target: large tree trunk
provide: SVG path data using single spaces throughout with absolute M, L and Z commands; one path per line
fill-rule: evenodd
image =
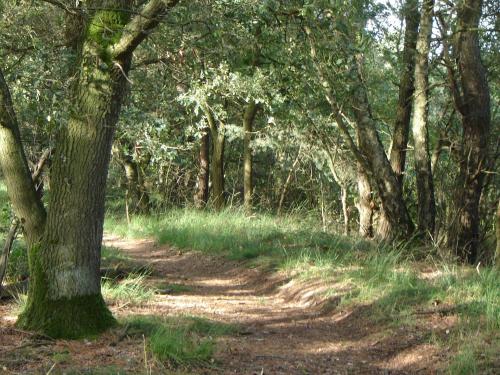
M 473 264 L 477 258 L 480 238 L 479 227 L 479 202 L 483 186 L 488 153 L 488 141 L 491 123 L 490 104 L 490 94 L 485 69 L 481 61 L 478 29 L 482 11 L 482 0 L 464 0 L 458 10 L 458 21 L 456 51 L 463 96 L 454 95 L 458 109 L 462 115 L 462 122 L 463 132 L 459 179 L 456 185 L 455 205 L 457 216 L 453 223 L 449 237 L 449 244 L 454 248 L 461 259 Z
M 176 4 L 176 0 L 165 1 L 151 0 L 128 24 L 130 0 L 117 1 L 96 0 L 87 2 L 85 34 L 78 41 L 78 67 L 68 124 L 59 131 L 51 175 L 51 192 L 49 200 L 49 213 L 45 222 L 45 213 L 35 191 L 23 152 L 13 110 L 3 76 L 0 80 L 1 95 L 0 112 L 1 131 L 0 136 L 0 162 L 7 175 L 7 184 L 16 215 L 23 221 L 29 248 L 30 280 L 27 305 L 17 323 L 20 327 L 42 332 L 53 337 L 74 338 L 97 333 L 114 324 L 115 320 L 105 305 L 100 290 L 100 254 L 103 228 L 105 187 L 113 135 L 123 99 L 132 52 L 160 21 L 167 9 Z
M 416 46 L 420 16 L 418 9 L 418 0 L 407 0 L 404 8 L 405 22 L 404 46 L 402 59 L 403 67 L 400 80 L 398 102 L 390 152 L 390 160 L 391 166 L 396 175 L 399 184 L 402 185 L 405 166 L 411 114 L 412 110 L 414 87 L 415 51 Z
M 252 199 L 253 195 L 253 151 L 251 147 L 251 143 L 253 130 L 253 125 L 258 108 L 258 106 L 253 99 L 246 106 L 243 119 L 244 137 L 244 150 L 243 154 L 244 162 L 244 207 L 247 212 L 251 212 L 253 207 Z
M 68 124 L 59 131 L 51 175 L 51 190 L 46 228 L 43 239 L 40 244 L 30 249 L 30 268 L 31 276 L 27 307 L 19 318 L 18 324 L 25 329 L 39 330 L 55 337 L 77 337 L 91 333 L 97 333 L 114 323 L 114 319 L 105 305 L 100 288 L 100 254 L 103 230 L 105 187 L 113 137 L 127 83 L 126 75 L 130 66 L 131 54 L 117 61 L 108 60 L 103 51 L 107 49 L 108 39 L 102 36 L 110 30 L 118 33 L 116 22 L 123 21 L 124 14 L 120 11 L 107 10 L 95 12 L 90 19 L 86 39 L 81 48 L 80 68 L 73 99 L 73 106 Z
M 434 232 L 436 210 L 435 205 L 434 190 L 429 149 L 428 124 L 428 98 L 429 90 L 428 77 L 429 73 L 428 60 L 432 31 L 434 0 L 424 0 L 422 7 L 422 14 L 417 44 L 417 53 L 415 69 L 415 92 L 414 103 L 413 124 L 412 128 L 414 144 L 414 155 L 416 176 L 418 224 L 418 231 L 423 234 L 428 234 L 432 236 Z
M 208 202 L 209 192 L 209 170 L 210 164 L 209 160 L 210 140 L 209 129 L 205 128 L 202 132 L 202 136 L 200 140 L 200 146 L 198 160 L 199 158 L 199 168 L 197 180 L 197 188 L 196 192 L 194 196 L 194 203 L 197 208 L 204 208 Z

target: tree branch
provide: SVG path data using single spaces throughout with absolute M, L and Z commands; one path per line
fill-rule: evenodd
M 110 55 L 119 60 L 119 59 L 132 53 L 135 49 L 156 27 L 165 16 L 171 8 L 177 4 L 180 0 L 150 0 L 144 7 L 142 11 L 137 15 L 125 26 L 121 38 L 117 43 L 110 47 Z

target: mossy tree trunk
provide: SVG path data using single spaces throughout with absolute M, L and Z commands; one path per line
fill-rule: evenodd
M 37 199 L 24 156 L 17 126 L 13 120 L 12 106 L 2 84 L 2 96 L 0 146 L 0 162 L 9 182 L 8 187 L 16 214 L 24 223 L 24 229 L 28 236 L 30 272 L 30 283 L 27 306 L 20 316 L 17 324 L 24 329 L 39 331 L 53 337 L 74 338 L 97 333 L 112 325 L 115 321 L 105 304 L 100 291 L 100 254 L 103 230 L 105 187 L 113 137 L 126 87 L 132 52 L 160 21 L 169 7 L 177 2 L 153 0 L 144 6 L 140 14 L 129 20 L 131 1 L 96 1 L 88 1 L 86 24 L 78 41 L 78 76 L 73 89 L 72 106 L 68 123 L 57 135 L 57 143 L 51 171 L 51 191 L 46 219 L 43 207 Z M 12 155 L 10 161 L 5 155 Z
M 434 188 L 429 148 L 428 121 L 429 71 L 429 65 L 428 61 L 432 31 L 434 0 L 424 0 L 422 7 L 422 14 L 417 43 L 417 52 L 415 68 L 415 84 L 414 107 L 412 130 L 414 145 L 414 157 L 416 178 L 417 198 L 418 228 L 418 232 L 433 237 L 434 232 L 436 211 L 434 193 Z
M 251 145 L 253 130 L 253 126 L 256 114 L 258 110 L 258 106 L 254 100 L 251 100 L 246 106 L 243 118 L 244 138 L 244 149 L 243 153 L 244 163 L 244 207 L 247 212 L 251 212 L 253 207 L 252 196 L 253 198 L 253 151 Z

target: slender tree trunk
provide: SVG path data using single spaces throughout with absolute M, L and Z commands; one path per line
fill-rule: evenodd
M 429 149 L 428 124 L 428 100 L 429 90 L 428 77 L 429 73 L 428 60 L 432 31 L 434 0 L 424 0 L 422 7 L 422 14 L 417 44 L 417 53 L 415 69 L 415 91 L 413 121 L 413 125 L 412 130 L 415 150 L 414 154 L 416 177 L 416 184 L 418 201 L 417 205 L 418 219 L 418 231 L 423 234 L 429 234 L 432 236 L 434 232 L 436 210 L 435 205 L 434 190 Z
M 293 163 L 290 169 L 284 184 L 283 185 L 280 196 L 277 212 L 278 215 L 282 214 L 281 213 L 285 197 L 289 186 L 292 180 L 293 176 L 293 174 L 300 160 L 301 151 L 301 147 L 299 147 L 296 158 Z
M 346 185 L 342 185 L 341 188 L 341 200 L 342 208 L 344 223 L 344 228 L 343 232 L 345 236 L 349 234 L 349 217 L 347 200 L 348 196 L 348 190 Z
M 210 136 L 212 143 L 210 171 L 211 187 L 210 189 L 211 193 L 213 207 L 217 210 L 221 210 L 225 206 L 224 187 L 224 159 L 225 137 L 225 133 L 224 124 L 216 119 L 211 109 L 206 106 L 203 108 L 210 130 Z
M 499 200 L 497 205 L 496 218 L 496 224 L 495 222 L 496 230 L 496 246 L 495 259 L 495 263 L 496 267 L 500 269 L 500 200 Z
M 402 185 L 405 166 L 408 140 L 413 99 L 414 86 L 415 52 L 420 16 L 418 9 L 418 0 L 407 0 L 404 9 L 405 25 L 404 46 L 402 59 L 403 67 L 400 80 L 398 102 L 390 153 L 390 160 L 391 166 L 396 175 L 399 184 Z
M 253 125 L 258 108 L 258 106 L 253 99 L 246 106 L 243 119 L 244 137 L 244 150 L 243 154 L 244 162 L 244 207 L 247 212 L 251 212 L 253 207 L 252 197 L 253 195 L 253 151 L 251 147 L 251 143 L 253 130 Z
M 28 247 L 32 246 L 40 241 L 43 234 L 46 217 L 45 210 L 36 191 L 31 175 L 21 141 L 21 137 L 9 90 L 4 78 L 3 73 L 0 68 L 0 166 L 3 172 L 9 198 L 14 210 L 15 215 L 19 220 L 23 228 Z
M 386 219 L 383 226 L 379 225 L 377 229 L 377 236 L 383 240 L 389 240 L 400 237 L 406 238 L 413 232 L 413 225 L 403 198 L 402 190 L 400 185 L 385 153 L 384 148 L 380 140 L 372 117 L 361 69 L 361 62 L 357 60 L 357 85 L 354 92 L 353 99 L 353 110 L 356 120 L 358 135 L 359 148 L 369 169 L 370 174 L 376 185 L 381 201 L 381 208 Z
M 197 190 L 194 197 L 195 206 L 198 208 L 204 208 L 208 202 L 209 192 L 209 184 L 210 164 L 209 160 L 210 140 L 209 129 L 207 128 L 202 130 L 202 136 L 200 140 L 199 159 L 199 168 L 197 180 Z
M 19 222 L 16 218 L 12 223 L 8 233 L 6 237 L 2 253 L 0 255 L 0 298 L 2 294 L 2 286 L 3 282 L 6 272 L 8 263 L 8 259 L 16 236 L 19 225 Z
M 403 67 L 400 80 L 397 109 L 389 156 L 390 163 L 402 191 L 403 185 L 407 151 L 414 90 L 415 54 L 420 16 L 418 8 L 418 0 L 407 0 L 404 6 L 405 29 L 403 54 L 402 59 Z M 386 216 L 386 211 L 382 208 L 380 212 L 378 227 L 382 233 L 390 229 L 390 220 Z
M 449 236 L 449 245 L 454 248 L 461 259 L 473 264 L 477 259 L 480 238 L 479 227 L 479 202 L 483 186 L 485 175 L 484 171 L 487 164 L 488 148 L 488 141 L 491 125 L 490 102 L 490 94 L 485 69 L 481 61 L 478 29 L 482 11 L 482 0 L 464 0 L 458 10 L 458 30 L 456 46 L 457 60 L 462 91 L 462 97 L 455 91 L 454 95 L 456 104 L 462 116 L 462 141 L 463 145 L 461 155 L 459 179 L 456 185 L 455 205 L 458 217 L 454 222 Z
M 127 205 L 132 207 L 132 212 L 145 214 L 149 213 L 150 205 L 149 193 L 144 183 L 143 173 L 139 162 L 135 160 L 133 156 L 135 147 L 133 143 L 126 139 L 121 138 L 119 141 L 120 146 L 118 151 L 115 153 L 116 157 L 123 168 L 126 180 L 126 186 L 127 190 L 126 195 Z
M 225 206 L 224 187 L 224 159 L 225 137 L 224 132 L 219 130 L 211 133 L 212 143 L 212 156 L 210 174 L 212 183 L 211 188 L 211 193 L 213 205 L 216 210 L 220 210 Z
M 359 214 L 359 234 L 365 238 L 369 238 L 373 237 L 373 208 L 372 191 L 369 179 L 365 172 L 363 167 L 358 163 L 357 172 L 357 183 L 359 200 L 356 206 L 358 210 Z

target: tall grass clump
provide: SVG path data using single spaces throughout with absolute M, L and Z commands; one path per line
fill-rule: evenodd
M 136 316 L 128 319 L 124 322 L 130 335 L 143 335 L 148 337 L 147 347 L 155 359 L 162 361 L 166 361 L 176 366 L 201 365 L 209 363 L 213 357 L 215 349 L 215 339 L 220 336 L 233 334 L 238 330 L 235 326 L 209 320 L 201 317 L 185 316 L 178 316 L 162 318 L 151 316 Z
M 229 209 L 218 212 L 200 211 L 191 209 L 171 210 L 160 216 L 149 217 L 139 216 L 134 217 L 129 224 L 123 220 L 111 218 L 106 221 L 105 230 L 126 237 L 154 237 L 159 244 L 167 243 L 182 249 L 192 249 L 213 254 L 221 254 L 236 260 L 252 259 L 259 257 L 279 257 L 288 252 L 296 252 L 305 248 L 330 246 L 332 238 L 338 236 L 328 235 L 312 225 L 288 216 L 277 218 L 269 215 L 261 214 L 248 217 L 243 210 Z
M 129 274 L 124 280 L 117 280 L 104 278 L 101 287 L 102 293 L 105 300 L 108 304 L 126 306 L 137 306 L 144 305 L 151 301 L 155 297 L 156 290 L 146 284 L 146 274 Z

